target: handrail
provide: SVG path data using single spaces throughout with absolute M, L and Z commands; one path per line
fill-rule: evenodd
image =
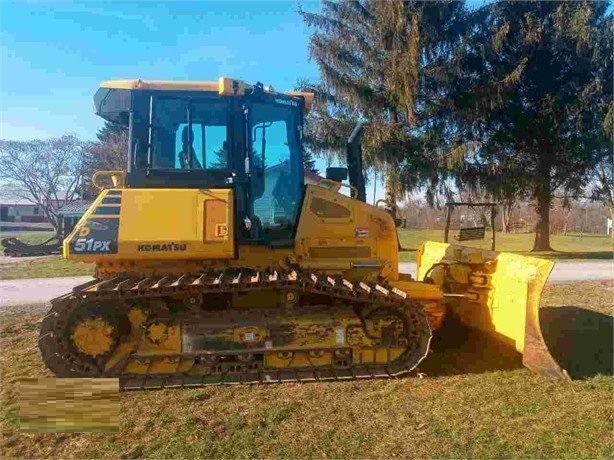
M 126 172 L 122 170 L 116 170 L 112 171 L 98 171 L 93 174 L 92 179 L 92 184 L 101 191 L 108 188 L 124 188 L 125 184 Z M 111 184 L 101 184 L 98 179 L 105 178 L 110 178 Z
M 341 187 L 346 187 L 350 189 L 350 197 L 356 199 L 358 194 L 358 189 L 352 185 L 338 182 L 334 181 L 330 179 L 321 179 L 317 184 L 322 185 L 331 184 L 327 187 L 324 187 L 330 190 L 338 193 Z

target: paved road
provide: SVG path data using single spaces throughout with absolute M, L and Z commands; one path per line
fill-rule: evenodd
M 554 283 L 576 281 L 607 280 L 614 279 L 614 261 L 603 260 L 603 261 L 578 262 L 572 261 L 556 262 L 553 270 L 547 282 Z M 415 276 L 416 268 L 416 263 L 399 263 L 400 272 L 409 273 Z
M 12 305 L 22 305 L 43 303 L 53 298 L 70 291 L 73 286 L 89 281 L 92 277 L 83 276 L 77 277 L 7 280 L 0 281 L 0 308 Z M 601 280 L 614 279 L 614 265 L 612 261 L 594 261 L 590 262 L 557 262 L 548 282 L 563 282 L 585 280 Z M 415 274 L 416 267 L 415 263 L 400 263 L 400 270 L 406 273 Z

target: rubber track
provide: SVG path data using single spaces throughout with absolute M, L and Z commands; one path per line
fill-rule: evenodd
M 428 352 L 431 338 L 431 332 L 426 315 L 419 302 L 411 299 L 403 292 L 382 283 L 352 283 L 340 277 L 333 277 L 310 271 L 305 272 L 295 268 L 287 269 L 255 271 L 251 269 L 233 269 L 217 272 L 208 272 L 198 277 L 190 275 L 140 278 L 119 276 L 106 280 L 95 280 L 73 288 L 73 292 L 51 300 L 52 308 L 42 321 L 39 344 L 43 361 L 58 377 L 101 377 L 102 373 L 95 363 L 72 352 L 64 335 L 71 314 L 83 305 L 94 305 L 100 302 L 108 305 L 110 301 L 127 312 L 132 302 L 169 296 L 178 297 L 196 294 L 213 294 L 251 291 L 264 289 L 291 290 L 297 292 L 323 295 L 342 300 L 349 305 L 355 304 L 392 308 L 404 313 L 414 337 L 413 350 L 408 349 L 396 360 L 386 365 L 351 365 L 347 368 L 305 367 L 289 369 L 230 372 L 210 375 L 157 374 L 153 375 L 120 375 L 120 389 L 138 389 L 197 386 L 216 384 L 240 384 L 364 379 L 397 377 L 411 372 L 424 358 Z M 169 313 L 163 309 L 158 313 Z

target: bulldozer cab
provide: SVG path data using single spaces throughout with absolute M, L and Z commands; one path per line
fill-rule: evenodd
M 238 238 L 257 242 L 291 242 L 294 235 L 304 182 L 302 140 L 303 115 L 314 95 L 307 93 L 281 94 L 259 84 L 251 86 L 237 80 L 222 78 L 218 83 L 194 83 L 126 81 L 105 82 L 94 97 L 97 114 L 108 120 L 128 127 L 130 148 L 127 153 L 125 186 L 129 188 L 196 188 L 200 189 L 231 188 L 234 193 Z

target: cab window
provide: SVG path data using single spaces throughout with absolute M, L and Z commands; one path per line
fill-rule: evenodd
M 153 102 L 153 113 L 151 129 L 151 152 L 152 168 L 159 169 L 211 169 L 228 168 L 227 115 L 226 104 L 219 101 L 193 101 L 187 99 L 154 97 Z
M 296 109 L 270 104 L 254 104 L 250 110 L 251 146 L 250 150 L 251 158 L 253 212 L 262 227 L 264 237 L 291 237 L 296 222 L 302 189 L 302 167 L 300 146 L 298 138 L 298 116 Z

